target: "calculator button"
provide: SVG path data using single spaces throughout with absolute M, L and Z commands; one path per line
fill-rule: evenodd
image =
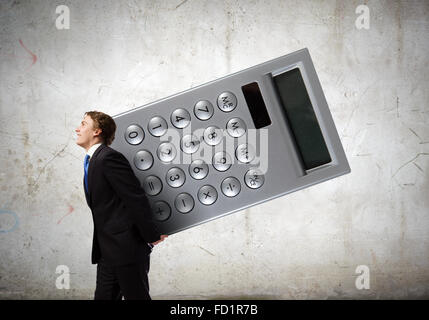
M 210 126 L 205 129 L 203 134 L 204 140 L 207 144 L 213 146 L 219 144 L 222 139 L 223 136 L 222 131 L 221 129 L 215 126 Z
M 235 95 L 233 93 L 229 92 L 223 92 L 218 96 L 217 103 L 219 109 L 225 112 L 230 112 L 234 110 L 236 108 L 237 104 L 237 99 Z
M 224 195 L 228 197 L 233 197 L 237 195 L 240 191 L 241 190 L 241 186 L 239 180 L 234 177 L 228 177 L 224 179 L 221 184 L 221 189 Z
M 182 213 L 187 213 L 191 211 L 193 209 L 194 205 L 194 200 L 190 194 L 186 193 L 181 193 L 175 197 L 175 206 L 178 211 Z
M 149 151 L 145 150 L 141 150 L 137 152 L 134 157 L 134 163 L 137 168 L 141 170 L 147 170 L 152 167 L 153 163 L 153 157 L 151 153 Z
M 213 186 L 209 185 L 205 185 L 201 187 L 198 192 L 198 198 L 201 203 L 205 205 L 210 205 L 214 203 L 217 199 L 218 195 L 216 190 Z
M 212 163 L 213 165 L 216 170 L 221 171 L 225 171 L 229 169 L 232 163 L 232 162 L 231 158 L 228 153 L 224 152 L 218 152 L 213 156 Z
M 227 123 L 226 128 L 229 135 L 237 138 L 242 136 L 246 131 L 246 125 L 244 121 L 242 119 L 238 118 L 231 118 Z
M 156 201 L 153 206 L 152 209 L 152 215 L 156 221 L 161 221 L 159 222 L 165 221 L 170 217 L 171 213 L 171 209 L 169 205 L 164 201 Z
M 158 137 L 159 137 L 165 134 L 167 130 L 168 126 L 166 120 L 163 118 L 159 116 L 154 116 L 156 117 L 152 117 L 148 124 L 148 130 L 153 136 Z
M 214 112 L 214 108 L 211 102 L 210 102 L 206 100 L 201 100 L 196 103 L 194 107 L 194 113 L 196 117 L 200 120 L 207 120 L 211 118 Z
M 184 184 L 185 180 L 185 174 L 183 170 L 177 167 L 172 167 L 174 168 L 169 169 L 166 175 L 166 180 L 168 184 L 172 187 L 176 188 L 181 186 Z
M 156 176 L 153 175 L 146 177 L 143 182 L 143 188 L 146 194 L 152 196 L 156 195 L 160 193 L 162 189 L 162 183 L 160 179 Z
M 253 147 L 251 145 L 247 144 L 242 144 L 238 146 L 235 153 L 236 157 L 240 162 L 247 163 L 251 162 L 254 159 L 255 155 L 255 151 Z
M 196 136 L 192 135 L 185 135 L 181 140 L 181 148 L 184 153 L 190 154 L 194 153 L 198 150 L 200 143 L 199 139 Z
M 166 142 L 164 142 L 160 144 L 157 150 L 157 154 L 159 159 L 163 162 L 170 162 L 175 158 L 176 154 L 176 149 L 172 143 Z
M 206 177 L 208 173 L 209 169 L 207 164 L 202 160 L 200 159 L 199 159 L 192 161 L 192 162 L 189 167 L 189 174 L 195 179 L 200 180 Z
M 250 188 L 255 189 L 259 188 L 263 185 L 264 181 L 264 174 L 258 169 L 251 169 L 247 171 L 244 178 L 246 185 Z
M 125 131 L 124 135 L 126 140 L 129 144 L 134 145 L 140 144 L 143 140 L 145 136 L 143 129 L 138 125 L 133 124 L 133 125 L 128 126 L 128 127 Z
M 172 114 L 170 119 L 172 124 L 177 128 L 184 128 L 188 126 L 191 120 L 191 117 L 188 111 L 182 108 L 181 108 L 174 110 Z

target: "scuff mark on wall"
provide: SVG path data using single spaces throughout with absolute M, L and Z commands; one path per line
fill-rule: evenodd
M 60 217 L 62 218 L 58 220 L 57 224 L 60 224 L 65 217 L 71 214 L 74 210 L 74 209 L 69 203 L 69 206 L 68 213 L 62 217 Z
M 0 214 L 1 216 L 0 218 L 5 218 L 5 216 L 8 216 L 9 219 L 11 216 L 14 222 L 12 223 L 4 221 L 3 220 L 5 219 L 0 220 L 1 221 L 0 226 L 0 233 L 7 233 L 13 231 L 18 228 L 19 223 L 19 219 L 16 213 L 12 211 L 6 210 L 0 210 Z
M 26 51 L 30 54 L 32 59 L 32 63 L 31 66 L 35 64 L 37 61 L 37 56 L 26 47 L 23 43 L 21 39 L 19 39 L 19 42 L 20 44 L 25 50 Z

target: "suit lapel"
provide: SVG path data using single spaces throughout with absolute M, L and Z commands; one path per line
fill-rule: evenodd
M 87 203 L 90 208 L 90 201 L 89 196 L 86 190 L 85 185 L 85 179 L 83 176 L 83 187 Z
M 88 170 L 88 187 L 89 195 L 85 192 L 88 204 L 91 208 L 92 200 L 92 192 L 93 180 L 92 178 L 93 174 L 96 164 L 97 157 L 101 150 L 105 147 L 106 147 L 105 144 L 101 144 L 94 153 L 92 157 L 90 159 Z

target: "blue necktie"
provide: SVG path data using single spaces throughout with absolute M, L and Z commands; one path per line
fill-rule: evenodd
M 89 193 L 88 188 L 88 180 L 87 176 L 88 174 L 89 160 L 90 156 L 88 154 L 85 156 L 84 163 L 84 177 L 85 185 L 87 193 Z

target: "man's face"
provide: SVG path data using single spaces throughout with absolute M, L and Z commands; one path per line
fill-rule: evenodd
M 82 121 L 79 127 L 75 129 L 77 136 L 76 144 L 86 149 L 88 149 L 98 140 L 99 134 L 102 131 L 99 129 L 94 129 L 94 123 L 92 119 L 89 115 L 86 115 Z

